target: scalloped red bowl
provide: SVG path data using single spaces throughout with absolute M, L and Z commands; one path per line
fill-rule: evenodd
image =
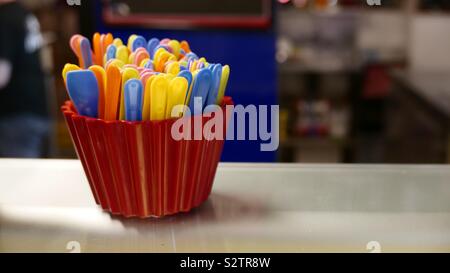
M 210 194 L 225 140 L 184 140 L 176 141 L 171 136 L 171 127 L 176 119 L 157 121 L 131 122 L 123 121 L 107 121 L 78 115 L 71 101 L 66 101 L 61 108 L 63 113 L 78 156 L 82 164 L 93 195 L 97 204 L 104 210 L 116 215 L 122 215 L 126 217 L 159 217 L 188 211 L 206 201 Z M 234 105 L 231 97 L 225 97 L 222 108 L 224 114 L 226 105 Z M 203 124 L 208 121 L 211 117 L 202 116 Z M 224 120 L 224 137 L 226 126 L 228 116 Z

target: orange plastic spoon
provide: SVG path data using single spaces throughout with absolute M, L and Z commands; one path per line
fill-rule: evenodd
M 101 49 L 101 37 L 99 33 L 95 33 L 93 36 L 93 43 L 94 57 L 94 61 L 96 65 L 103 65 L 103 55 Z
M 106 82 L 105 103 L 105 115 L 104 119 L 110 121 L 117 120 L 117 116 L 119 107 L 120 96 L 121 86 L 121 73 L 119 68 L 115 65 L 108 65 L 106 72 L 107 78 Z
M 99 93 L 98 102 L 98 118 L 103 119 L 104 119 L 105 113 L 105 99 L 106 73 L 104 69 L 104 68 L 98 65 L 94 65 L 88 68 L 94 73 L 94 74 L 97 80 Z

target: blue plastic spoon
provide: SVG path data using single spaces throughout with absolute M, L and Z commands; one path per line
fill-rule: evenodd
M 115 45 L 112 44 L 107 47 L 106 56 L 106 61 L 108 61 L 112 59 L 115 59 L 116 57 L 116 53 L 117 49 Z
M 85 68 L 86 69 L 93 65 L 92 56 L 91 45 L 88 39 L 83 37 L 83 38 L 80 39 L 80 47 L 81 53 L 83 60 Z
M 158 45 L 157 45 L 154 50 L 154 54 L 156 53 L 159 48 L 163 48 L 168 52 L 170 52 L 170 48 L 168 46 L 164 45 L 160 45 L 162 44 Z
M 177 76 L 186 78 L 188 82 L 188 89 L 186 93 L 186 98 L 185 98 L 186 100 L 189 96 L 190 95 L 189 92 L 191 90 L 191 86 L 193 78 L 192 73 L 190 71 L 186 70 L 183 70 L 179 72 Z
M 185 57 L 186 57 L 186 60 L 190 60 L 192 59 L 197 60 L 199 59 L 197 55 L 195 53 L 191 52 L 187 53 Z
M 141 81 L 137 79 L 130 79 L 125 83 L 124 90 L 124 94 L 125 116 L 126 120 L 131 121 L 142 121 L 142 115 L 143 93 L 143 86 Z
M 155 50 L 156 48 L 159 44 L 160 43 L 159 39 L 155 38 L 153 38 L 149 40 L 147 46 L 147 50 L 152 59 L 154 58 L 154 54 L 156 50 Z
M 213 75 L 211 87 L 208 94 L 207 101 L 206 105 L 211 105 L 216 104 L 218 94 L 220 86 L 221 77 L 222 73 L 222 65 L 220 64 L 215 64 L 212 68 L 212 77 Z
M 196 98 L 201 98 L 202 102 L 202 106 L 201 110 L 203 111 L 204 106 L 206 103 L 206 101 L 212 80 L 212 74 L 211 70 L 205 69 L 201 69 L 203 70 L 199 70 L 199 71 L 195 77 L 193 85 L 189 102 L 189 107 L 191 111 L 197 110 L 199 109 L 194 109 L 194 102 Z M 197 114 L 199 113 L 195 113 L 193 114 Z
M 145 63 L 144 68 L 145 68 L 149 69 L 154 70 L 153 61 L 151 60 L 149 60 Z
M 147 42 L 145 38 L 141 36 L 137 36 L 134 40 L 132 44 L 132 50 L 133 52 L 137 50 L 137 49 L 141 47 L 146 48 L 147 46 Z
M 77 110 L 78 114 L 85 116 L 92 117 L 98 117 L 98 102 L 99 92 L 97 80 L 93 72 L 89 70 L 75 70 L 67 73 L 67 85 L 69 96 Z

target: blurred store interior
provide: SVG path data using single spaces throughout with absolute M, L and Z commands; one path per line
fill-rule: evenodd
M 48 158 L 72 158 L 76 156 L 59 107 L 68 99 L 60 71 L 66 62 L 77 62 L 69 46 L 69 38 L 77 32 L 91 38 L 94 32 L 111 32 L 114 36 L 124 38 L 135 32 L 146 37 L 167 37 L 189 41 L 193 49 L 203 53 L 207 60 L 217 60 L 230 65 L 232 71 L 227 92 L 239 104 L 280 105 L 280 146 L 277 152 L 260 152 L 258 141 L 228 141 L 225 146 L 222 160 L 229 162 L 368 163 L 450 163 L 450 53 L 450 2 L 442 0 L 382 0 L 380 7 L 361 0 L 245 0 L 212 1 L 202 0 L 140 0 L 80 1 L 80 5 L 69 5 L 67 0 L 47 0 L 41 1 L 21 0 L 36 15 L 40 23 L 45 45 L 41 53 L 46 77 L 47 99 L 51 114 L 52 130 L 42 156 Z

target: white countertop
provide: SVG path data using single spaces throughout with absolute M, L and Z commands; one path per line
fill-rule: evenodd
M 330 251 L 367 252 L 367 243 L 379 244 L 383 252 L 411 251 L 430 252 L 450 251 L 450 166 L 358 165 L 242 164 L 220 164 L 210 200 L 189 213 L 158 219 L 126 219 L 110 216 L 95 205 L 79 160 L 16 160 L 0 159 L 0 252 L 44 251 L 67 252 L 66 245 L 75 244 L 82 252 L 113 251 L 136 252 L 319 252 Z

